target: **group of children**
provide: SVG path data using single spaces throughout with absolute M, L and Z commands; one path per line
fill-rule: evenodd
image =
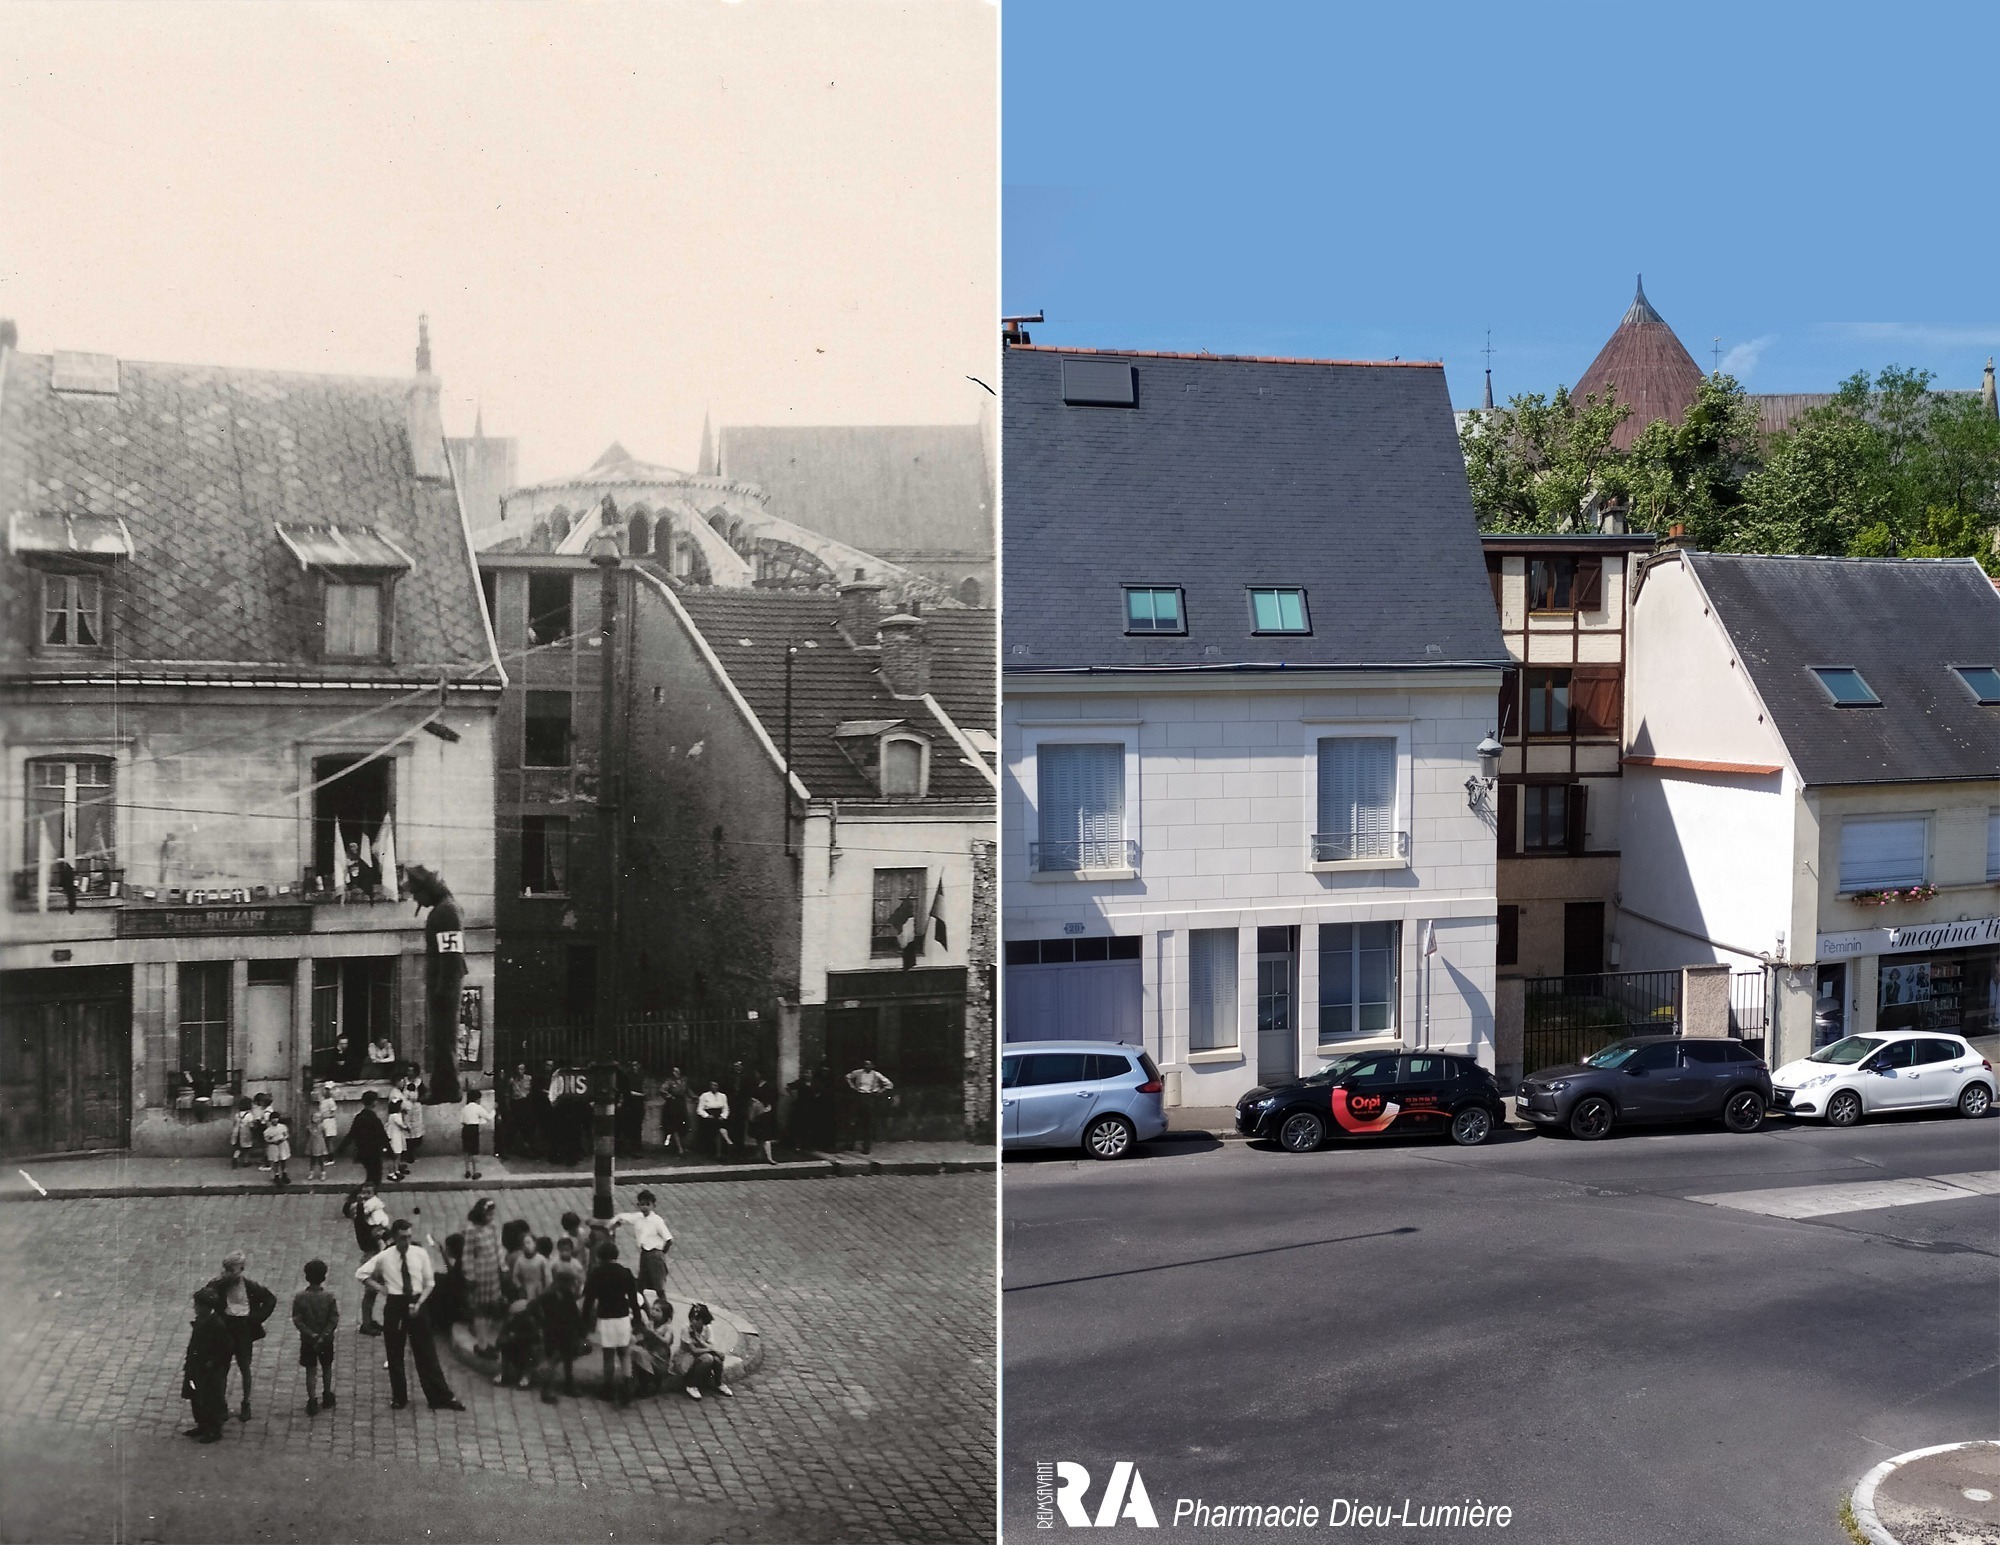
M 261 1092 L 253 1098 L 238 1097 L 231 1132 L 231 1168 L 257 1164 L 260 1150 L 264 1160 L 258 1167 L 272 1172 L 273 1183 L 280 1187 L 291 1184 L 287 1163 L 291 1157 L 290 1128 L 285 1117 L 275 1109 L 270 1094 Z M 309 1179 L 318 1179 L 323 1171 L 325 1148 L 323 1139 L 314 1143 L 317 1152 Z
M 274 1107 L 271 1095 L 262 1091 L 254 1097 L 238 1097 L 231 1132 L 231 1168 L 257 1164 L 260 1150 L 264 1158 L 259 1168 L 271 1171 L 275 1186 L 290 1185 L 291 1126 Z M 425 1137 L 423 1087 L 414 1073 L 392 1090 L 384 1126 L 389 1138 L 390 1165 L 385 1178 L 401 1182 L 410 1175 L 410 1162 Z M 323 1081 L 314 1087 L 314 1110 L 306 1122 L 308 1182 L 324 1179 L 330 1170 L 332 1149 L 338 1133 L 338 1109 L 331 1084 Z M 477 1178 L 472 1159 L 468 1158 L 467 1178 Z M 476 1154 L 476 1146 L 470 1146 L 467 1154 Z

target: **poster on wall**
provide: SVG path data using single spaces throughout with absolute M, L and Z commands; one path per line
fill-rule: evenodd
M 462 987 L 459 997 L 459 1019 L 456 1042 L 457 1060 L 461 1069 L 477 1069 L 481 1064 L 482 1047 L 483 988 L 478 986 Z

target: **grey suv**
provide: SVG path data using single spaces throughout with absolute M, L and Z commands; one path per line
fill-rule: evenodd
M 1122 1044 L 1081 1040 L 1010 1042 L 1003 1047 L 1001 1087 L 1003 1149 L 1081 1146 L 1091 1157 L 1108 1160 L 1127 1156 L 1137 1142 L 1154 1138 L 1166 1130 L 1162 1079 L 1156 1064 L 1144 1050 Z

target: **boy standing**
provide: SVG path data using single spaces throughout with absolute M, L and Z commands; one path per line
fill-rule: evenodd
M 388 1241 L 389 1220 L 386 1208 L 370 1184 L 364 1183 L 348 1196 L 342 1212 L 351 1218 L 356 1242 L 365 1261 L 373 1258 Z M 384 1333 L 374 1319 L 374 1306 L 378 1295 L 371 1282 L 364 1287 L 361 1322 L 357 1333 L 366 1336 L 379 1336 Z
M 267 1166 L 273 1170 L 273 1183 L 280 1187 L 289 1186 L 288 1162 L 291 1154 L 289 1129 L 281 1113 L 273 1111 L 264 1123 L 263 1136 Z
M 193 1294 L 195 1314 L 184 1364 L 183 1398 L 190 1401 L 194 1425 L 183 1434 L 206 1444 L 220 1440 L 227 1420 L 226 1384 L 227 1372 L 234 1350 L 232 1338 L 222 1319 L 222 1296 L 207 1286 Z
M 322 1286 L 329 1271 L 327 1263 L 316 1258 L 306 1263 L 304 1270 L 307 1287 L 295 1295 L 292 1306 L 292 1320 L 300 1335 L 300 1364 L 306 1374 L 308 1416 L 316 1415 L 322 1403 L 331 1410 L 336 1402 L 330 1379 L 335 1339 L 340 1317 L 337 1299 Z M 321 1396 L 314 1398 L 314 1367 L 319 1369 Z
M 664 1219 L 655 1212 L 656 1196 L 649 1190 L 641 1190 L 636 1197 L 638 1211 L 618 1214 L 613 1219 L 613 1227 L 626 1226 L 631 1229 L 633 1241 L 639 1251 L 637 1278 L 641 1290 L 650 1289 L 664 1297 L 667 1277 L 666 1254 L 671 1247 L 673 1236 Z
M 478 1163 L 480 1148 L 480 1127 L 492 1121 L 491 1113 L 486 1110 L 475 1080 L 468 1078 L 465 1085 L 465 1096 L 462 1119 L 462 1146 L 465 1162 L 465 1179 L 481 1179 Z

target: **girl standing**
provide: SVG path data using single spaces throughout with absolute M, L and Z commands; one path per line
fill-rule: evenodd
M 496 1206 L 490 1199 L 480 1199 L 469 1213 L 462 1257 L 467 1312 L 471 1322 L 477 1355 L 492 1356 L 500 1317 L 507 1312 L 502 1277 L 503 1250 L 499 1230 L 495 1224 Z
M 637 1283 L 630 1270 L 619 1263 L 617 1245 L 607 1240 L 598 1250 L 598 1262 L 586 1280 L 584 1306 L 586 1321 L 594 1314 L 598 1341 L 603 1353 L 606 1385 L 619 1406 L 628 1404 L 628 1354 L 633 1341 L 634 1317 L 642 1312 Z
M 289 1185 L 288 1163 L 291 1153 L 289 1129 L 282 1114 L 273 1110 L 263 1125 L 263 1138 L 267 1163 L 272 1170 L 274 1185 L 281 1187 Z
M 307 1123 L 307 1154 L 309 1161 L 309 1180 L 316 1181 L 323 1179 L 328 1166 L 332 1143 L 337 1131 L 337 1109 L 330 1085 L 322 1083 L 317 1087 L 315 1108 Z
M 407 1159 L 409 1130 L 403 1099 L 398 1095 L 391 1098 L 388 1118 L 386 1124 L 389 1136 L 392 1164 L 390 1180 L 400 1181 L 407 1177 L 409 1170 Z

